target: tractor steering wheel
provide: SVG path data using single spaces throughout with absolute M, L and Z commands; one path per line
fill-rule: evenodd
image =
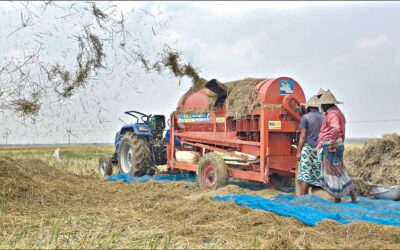
M 147 124 L 149 120 L 149 119 L 152 115 L 153 114 L 148 114 L 150 115 L 141 116 L 141 121 L 142 119 L 143 123 L 146 123 Z M 146 121 L 145 119 L 146 117 Z

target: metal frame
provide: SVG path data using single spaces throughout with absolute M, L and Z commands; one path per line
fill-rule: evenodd
M 135 113 L 141 115 L 141 119 L 144 123 L 148 123 L 148 120 L 150 116 L 151 118 L 152 114 L 148 115 L 145 114 L 137 111 L 132 110 L 130 111 L 126 111 L 123 113 L 131 116 L 137 119 L 136 123 L 137 122 L 138 124 L 139 120 L 139 117 L 132 113 Z M 146 121 L 143 120 L 143 117 L 146 117 Z

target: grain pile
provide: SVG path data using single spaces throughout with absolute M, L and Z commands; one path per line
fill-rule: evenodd
M 0 200 L 0 248 L 152 248 L 213 248 L 246 249 L 265 248 L 272 249 L 297 248 L 400 248 L 400 228 L 366 223 L 355 223 L 348 225 L 340 225 L 331 221 L 325 221 L 314 227 L 308 227 L 292 218 L 282 217 L 272 213 L 256 211 L 240 207 L 229 202 L 216 202 L 212 200 L 210 191 L 200 189 L 193 183 L 186 182 L 166 183 L 151 182 L 129 185 L 122 183 L 111 183 L 88 176 L 81 176 L 57 169 L 40 160 L 15 160 L 8 158 L 0 158 L 1 195 Z M 224 189 L 219 190 L 217 194 L 234 193 L 248 193 L 248 190 L 229 185 Z
M 400 136 L 397 134 L 387 134 L 380 138 L 367 140 L 364 144 L 362 148 L 354 148 L 346 150 L 346 154 L 345 157 L 349 173 L 352 177 L 357 187 L 358 192 L 363 195 L 369 195 L 369 186 L 373 184 L 396 185 L 400 185 Z

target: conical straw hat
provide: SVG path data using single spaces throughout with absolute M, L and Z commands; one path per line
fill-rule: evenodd
M 318 90 L 317 97 L 319 98 L 327 91 L 321 88 Z
M 302 103 L 303 106 L 304 104 L 307 108 L 310 107 L 320 107 L 321 105 L 319 98 L 315 95 L 311 97 L 307 102 L 308 103 Z
M 319 99 L 321 104 L 341 104 L 344 102 L 340 102 L 338 101 L 330 90 L 327 90 L 324 94 L 323 93 Z

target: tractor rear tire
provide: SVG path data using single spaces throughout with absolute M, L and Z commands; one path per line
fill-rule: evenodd
M 229 176 L 228 169 L 222 157 L 212 152 L 204 155 L 200 160 L 198 164 L 197 175 L 197 180 L 200 186 L 201 187 L 213 189 L 217 189 L 224 186 L 228 184 L 229 180 Z
M 154 173 L 152 166 L 153 165 L 151 153 L 148 144 L 144 138 L 140 136 L 136 135 L 131 132 L 126 132 L 123 137 L 120 144 L 118 151 L 118 165 L 121 173 L 128 174 L 134 176 L 141 176 L 146 174 L 153 175 Z
M 112 175 L 113 168 L 112 166 L 112 162 L 110 158 L 106 156 L 102 156 L 99 160 L 99 172 L 101 177 L 104 177 Z

